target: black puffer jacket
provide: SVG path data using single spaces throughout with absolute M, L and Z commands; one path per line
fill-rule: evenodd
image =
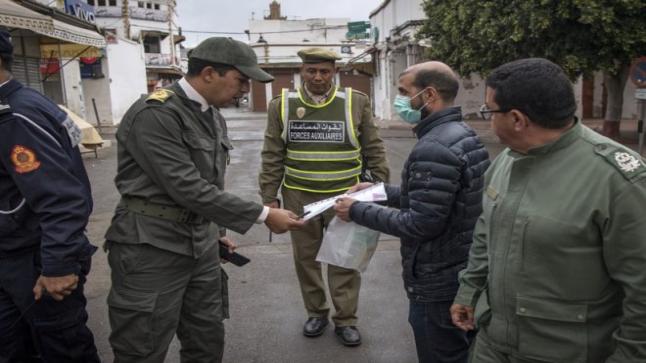
M 407 293 L 410 299 L 425 302 L 453 300 L 458 287 L 457 273 L 465 268 L 475 223 L 482 210 L 482 195 L 485 172 L 490 163 L 488 153 L 473 130 L 463 122 L 460 107 L 453 107 L 432 114 L 415 127 L 415 131 L 419 140 L 412 150 L 402 172 L 401 187 L 387 186 L 388 206 L 397 208 L 388 208 L 371 203 L 355 202 L 350 211 L 350 218 L 357 223 L 401 238 L 401 253 L 403 261 L 403 276 Z

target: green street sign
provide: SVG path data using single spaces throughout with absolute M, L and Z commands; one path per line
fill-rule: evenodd
M 350 40 L 361 39 L 365 39 L 369 38 L 370 34 L 370 22 L 364 21 L 358 21 L 356 22 L 351 22 L 347 23 L 348 31 L 346 34 L 346 38 Z
M 348 22 L 347 25 L 349 34 L 350 33 L 361 33 L 365 32 L 370 29 L 370 22 L 364 21 L 359 21 L 355 22 Z
M 364 31 L 364 32 L 359 33 L 347 32 L 346 35 L 346 39 L 350 40 L 359 39 L 368 39 L 370 35 L 369 33 Z

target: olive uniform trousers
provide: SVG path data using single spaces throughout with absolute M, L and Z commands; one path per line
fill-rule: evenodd
M 219 251 L 216 243 L 198 258 L 174 253 L 145 244 L 129 244 L 108 242 L 108 259 L 112 272 L 112 287 L 108 297 L 109 317 L 112 330 L 109 340 L 114 352 L 115 362 L 160 363 L 164 362 L 168 347 L 176 333 L 181 343 L 181 362 L 213 363 L 222 361 L 224 342 L 224 330 L 223 319 L 228 317 L 228 299 L 226 277 L 219 263 Z
M 291 232 L 294 259 L 296 271 L 306 309 L 309 317 L 327 317 L 330 309 L 326 298 L 324 281 L 322 275 L 321 264 L 315 260 L 323 238 L 324 230 L 334 216 L 334 211 L 331 209 L 312 219 L 300 230 Z M 354 270 L 328 265 L 327 279 L 332 302 L 336 311 L 332 318 L 336 326 L 354 326 L 357 322 L 357 315 L 358 301 L 361 279 L 360 273 Z M 313 193 L 282 187 L 282 194 L 285 208 L 299 214 L 303 212 L 304 205 L 334 196 L 339 193 L 325 194 Z

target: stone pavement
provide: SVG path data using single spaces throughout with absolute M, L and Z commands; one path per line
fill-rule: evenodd
M 239 252 L 251 258 L 252 262 L 241 268 L 230 265 L 225 267 L 230 277 L 230 319 L 226 321 L 226 342 L 224 362 L 416 362 L 416 356 L 411 329 L 407 322 L 408 304 L 401 279 L 401 263 L 398 240 L 390 236 L 384 236 L 367 271 L 363 275 L 359 312 L 359 328 L 363 336 L 363 344 L 357 348 L 347 348 L 338 344 L 331 325 L 322 337 L 311 339 L 302 336 L 302 325 L 306 319 L 292 260 L 291 244 L 288 235 L 274 235 L 272 244 L 268 242 L 269 234 L 265 225 L 255 225 L 245 236 L 231 234 L 240 246 Z M 232 161 L 227 173 L 226 187 L 230 192 L 258 201 L 257 178 L 260 162 L 259 154 L 266 115 L 243 114 L 226 110 L 230 135 L 233 141 Z M 98 159 L 89 154 L 84 157 L 93 188 L 95 206 L 88 228 L 89 239 L 96 245 L 102 245 L 104 235 L 119 197 L 113 182 L 116 166 L 116 142 L 111 148 L 100 150 Z M 114 359 L 108 342 L 109 328 L 106 299 L 110 286 L 110 273 L 104 252 L 100 249 L 93 258 L 93 267 L 86 286 L 90 319 L 88 324 L 94 333 L 101 359 L 109 363 Z M 394 182 L 398 182 L 401 166 L 415 140 L 408 134 L 385 139 Z M 166 362 L 179 362 L 179 343 L 174 340 L 169 350 Z
M 269 234 L 264 225 L 256 225 L 244 236 L 231 233 L 240 246 L 239 252 L 251 258 L 252 262 L 241 268 L 229 265 L 225 267 L 229 275 L 231 318 L 226 321 L 226 342 L 224 362 L 255 362 L 395 362 L 400 363 L 417 362 L 412 333 L 407 321 L 408 303 L 402 285 L 398 239 L 383 234 L 378 250 L 363 277 L 359 310 L 359 328 L 363 336 L 363 344 L 357 348 L 345 348 L 337 342 L 330 326 L 322 337 L 313 339 L 305 338 L 300 332 L 306 318 L 292 261 L 291 245 L 288 235 L 274 235 L 272 244 L 268 242 Z M 241 110 L 224 109 L 235 149 L 232 153 L 232 161 L 227 174 L 227 188 L 230 192 L 258 201 L 257 178 L 266 114 L 245 112 Z M 83 155 L 92 184 L 95 207 L 88 226 L 88 235 L 93 243 L 100 246 L 119 197 L 113 182 L 116 166 L 116 142 L 113 147 L 100 150 L 96 159 L 93 155 Z M 100 249 L 93 258 L 93 268 L 86 286 L 90 319 L 89 324 L 94 333 L 101 359 L 109 363 L 113 358 L 108 342 L 109 328 L 106 300 L 110 285 L 110 273 L 104 252 Z M 401 167 L 415 141 L 409 127 L 400 122 L 399 126 L 381 130 L 386 145 L 393 183 L 399 183 Z M 503 149 L 485 121 L 469 121 L 481 136 L 493 158 Z M 179 344 L 174 340 L 169 350 L 166 362 L 179 362 Z M 634 123 L 628 122 L 622 124 L 626 136 L 635 135 Z M 113 139 L 113 134 L 107 133 L 105 137 Z M 585 122 L 593 125 L 599 121 Z

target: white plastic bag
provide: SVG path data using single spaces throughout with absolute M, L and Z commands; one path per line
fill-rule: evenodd
M 357 224 L 353 222 L 345 222 L 335 216 L 328 226 L 316 258 L 316 261 L 364 272 L 376 249 L 379 236 L 379 232 Z

